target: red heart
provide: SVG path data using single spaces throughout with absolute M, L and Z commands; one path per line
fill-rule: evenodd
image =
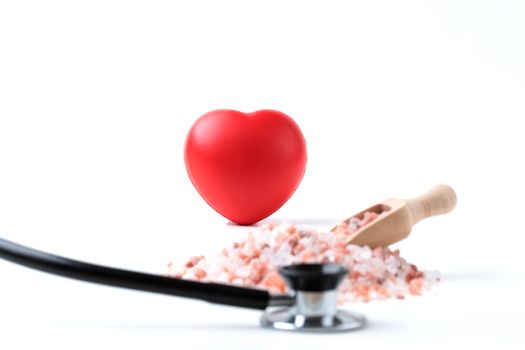
M 300 183 L 305 171 L 307 157 L 305 140 L 297 124 L 286 114 L 272 110 L 262 110 L 251 113 L 244 113 L 233 110 L 214 110 L 200 117 L 191 128 L 187 137 L 185 147 L 185 163 L 190 179 L 197 190 L 207 203 L 223 216 L 238 224 L 248 225 L 258 222 L 275 212 L 289 199 Z

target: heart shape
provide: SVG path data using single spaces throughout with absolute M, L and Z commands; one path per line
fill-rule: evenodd
M 307 156 L 305 139 L 300 129 L 293 119 L 283 113 L 273 110 L 261 110 L 251 113 L 244 113 L 233 110 L 215 110 L 201 116 L 193 125 L 187 136 L 184 153 L 186 168 L 191 181 L 199 193 L 210 206 L 223 216 L 235 223 L 243 225 L 250 225 L 267 217 L 279 209 L 292 195 L 300 183 L 305 171 Z

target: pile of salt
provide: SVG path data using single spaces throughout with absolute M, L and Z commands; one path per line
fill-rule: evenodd
M 170 276 L 209 282 L 227 283 L 235 285 L 267 289 L 272 293 L 283 293 L 289 291 L 277 271 L 280 266 L 302 263 L 324 263 L 333 262 L 343 266 L 350 271 L 339 288 L 340 303 L 359 300 L 366 302 L 375 299 L 386 299 L 391 297 L 402 298 L 409 294 L 417 296 L 440 280 L 438 272 L 422 272 L 400 256 L 399 250 L 392 251 L 388 248 L 372 248 L 345 244 L 347 238 L 359 228 L 374 220 L 381 215 L 373 212 L 366 212 L 361 219 L 353 217 L 349 222 L 340 224 L 334 232 L 319 232 L 315 230 L 288 225 L 279 225 L 269 224 L 259 227 L 242 240 L 234 243 L 216 256 L 208 259 L 203 256 L 191 257 L 185 265 L 177 268 L 171 262 L 168 266 Z

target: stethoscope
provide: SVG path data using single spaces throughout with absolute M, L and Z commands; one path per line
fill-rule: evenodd
M 78 261 L 37 250 L 0 238 L 0 258 L 34 269 L 65 277 L 99 284 L 202 300 L 217 304 L 265 310 L 259 321 L 263 327 L 283 330 L 321 332 L 348 331 L 363 327 L 366 321 L 364 316 L 337 308 L 337 287 L 348 272 L 344 267 L 336 264 L 302 264 L 285 266 L 279 269 L 279 273 L 293 292 L 286 294 L 274 295 L 259 289 L 239 287 L 224 284 L 200 282 L 114 268 Z

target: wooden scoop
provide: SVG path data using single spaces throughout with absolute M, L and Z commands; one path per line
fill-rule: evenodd
M 450 212 L 455 208 L 457 200 L 454 190 L 448 185 L 441 184 L 435 187 L 428 192 L 418 197 L 410 199 L 389 199 L 381 203 L 375 205 L 353 216 L 363 220 L 364 213 L 368 211 L 379 214 L 383 213 L 380 217 L 358 229 L 347 239 L 347 244 L 367 245 L 373 248 L 379 246 L 384 247 L 404 239 L 409 235 L 413 226 L 418 222 L 428 217 L 444 214 Z M 348 225 L 351 218 L 342 221 Z M 330 231 L 336 231 L 337 226 Z

